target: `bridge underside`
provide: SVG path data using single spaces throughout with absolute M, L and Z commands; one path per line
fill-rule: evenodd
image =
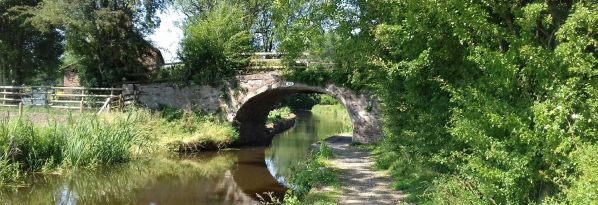
M 268 113 L 273 109 L 277 102 L 278 102 L 284 98 L 299 93 L 324 93 L 311 90 L 302 90 L 290 88 L 279 88 L 265 92 L 264 92 L 253 97 L 243 104 L 243 105 L 237 112 L 233 123 L 238 127 L 240 136 L 242 136 L 238 143 L 244 145 L 268 145 L 271 141 L 273 136 L 266 128 L 266 124 Z

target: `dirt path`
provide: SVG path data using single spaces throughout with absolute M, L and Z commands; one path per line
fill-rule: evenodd
M 400 192 L 392 189 L 392 179 L 386 172 L 373 170 L 374 165 L 374 161 L 369 152 L 361 150 L 355 147 L 350 146 L 351 141 L 351 137 L 345 136 L 336 136 L 327 139 L 326 143 L 334 150 L 335 156 L 331 161 L 335 167 L 341 170 L 341 188 L 340 204 L 389 205 L 393 205 L 403 201 L 406 195 Z

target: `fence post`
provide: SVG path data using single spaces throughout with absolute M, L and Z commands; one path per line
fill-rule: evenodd
M 84 109 L 84 104 L 83 100 L 81 101 L 80 102 L 80 112 L 83 113 Z
M 85 94 L 85 89 L 82 89 L 81 91 L 81 95 L 80 108 L 80 112 L 83 113 L 84 107 L 84 102 L 85 96 L 84 98 Z
M 2 104 L 6 104 L 6 94 L 7 92 L 5 88 L 3 90 L 3 97 Z
M 23 112 L 23 103 L 21 102 L 20 101 L 18 106 L 20 106 L 18 108 L 19 112 L 19 116 L 22 116 Z

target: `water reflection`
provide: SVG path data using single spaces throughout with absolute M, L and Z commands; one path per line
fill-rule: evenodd
M 0 199 L 9 204 L 174 204 L 256 204 L 255 200 L 242 191 L 235 181 L 232 172 L 238 159 L 235 152 L 223 153 L 203 154 L 199 156 L 186 156 L 178 159 L 164 158 L 155 159 L 93 171 L 82 171 L 63 176 L 49 176 L 35 177 L 31 179 L 32 186 L 13 190 L 3 190 Z
M 305 158 L 308 153 L 309 146 L 320 139 L 347 131 L 346 128 L 351 126 L 350 123 L 342 119 L 319 113 L 302 112 L 297 114 L 297 121 L 294 127 L 287 131 L 278 135 L 274 138 L 271 146 L 266 151 L 266 164 L 268 169 L 277 180 L 283 184 L 287 184 L 286 180 L 291 174 L 291 168 L 299 161 Z
M 319 138 L 341 132 L 347 123 L 333 117 L 316 114 L 300 113 L 295 127 L 275 138 L 270 148 L 260 147 L 217 153 L 208 153 L 192 156 L 173 156 L 157 155 L 149 159 L 112 167 L 94 170 L 81 170 L 61 175 L 37 175 L 29 178 L 27 184 L 31 185 L 27 187 L 0 189 L 0 204 L 58 204 L 62 205 L 89 204 L 105 205 L 118 204 L 221 204 L 257 204 L 256 195 L 271 191 L 275 196 L 282 197 L 285 191 L 285 180 L 290 174 L 290 168 L 307 154 L 309 146 Z

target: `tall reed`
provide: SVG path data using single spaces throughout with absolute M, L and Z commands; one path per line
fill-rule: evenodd
M 20 118 L 9 122 L 5 121 L 0 123 L 0 184 L 14 181 L 18 178 L 20 173 L 28 173 L 53 170 L 59 168 L 87 167 L 112 164 L 128 161 L 132 156 L 131 149 L 139 143 L 137 136 L 131 128 L 129 121 L 125 119 L 110 122 L 99 120 L 92 116 L 82 116 L 75 119 L 71 118 L 67 123 L 58 124 L 55 122 L 44 125 L 34 124 L 24 118 Z

